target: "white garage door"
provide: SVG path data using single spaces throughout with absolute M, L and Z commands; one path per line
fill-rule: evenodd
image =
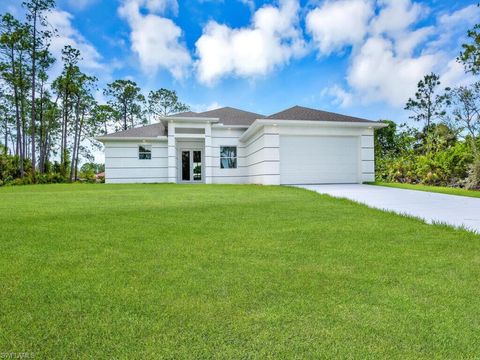
M 310 136 L 280 136 L 280 171 L 282 184 L 310 184 L 333 183 L 355 183 L 359 181 L 360 146 L 358 137 Z

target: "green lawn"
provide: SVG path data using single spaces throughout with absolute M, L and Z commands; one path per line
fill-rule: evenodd
M 457 188 L 434 186 L 418 185 L 399 183 L 391 183 L 376 182 L 368 184 L 390 187 L 406 189 L 415 190 L 421 191 L 432 192 L 447 194 L 460 196 L 475 197 L 480 198 L 480 191 L 461 189 L 463 188 Z
M 299 189 L 283 187 L 190 185 L 45 185 L 0 188 L 0 354 L 10 352 L 35 354 L 35 358 L 208 359 L 298 358 L 403 359 L 479 359 L 480 352 L 480 236 L 442 226 L 432 225 Z

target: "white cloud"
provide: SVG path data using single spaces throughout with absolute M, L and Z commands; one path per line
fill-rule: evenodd
M 148 10 L 157 13 L 163 13 L 170 9 L 174 12 L 178 11 L 178 5 L 176 1 L 172 0 L 126 0 L 119 9 L 119 14 L 126 19 L 131 28 L 130 41 L 131 39 L 131 48 L 138 57 L 142 68 L 147 73 L 155 73 L 160 69 L 166 69 L 177 79 L 184 78 L 191 63 L 191 57 L 185 45 L 181 43 L 182 30 L 171 20 L 155 14 L 150 13 L 146 15 L 142 14 L 141 10 L 143 6 Z
M 474 79 L 470 74 L 466 74 L 463 65 L 456 61 L 455 57 L 454 59 L 450 60 L 447 65 L 445 70 L 441 76 L 440 79 L 442 87 L 451 87 L 451 88 L 460 86 L 464 86 L 473 83 Z
M 396 53 L 400 56 L 408 57 L 413 55 L 414 50 L 428 38 L 435 34 L 435 30 L 436 30 L 434 26 L 427 26 L 414 31 L 407 31 L 397 35 L 395 41 L 396 49 Z
M 198 57 L 196 64 L 199 81 L 206 84 L 212 84 L 223 76 L 230 75 L 245 77 L 253 77 L 266 74 L 278 67 L 289 62 L 292 58 L 302 56 L 305 52 L 305 45 L 299 23 L 298 13 L 299 7 L 297 0 L 282 0 L 278 7 L 269 5 L 263 6 L 254 13 L 252 23 L 250 27 L 236 29 L 211 21 L 206 25 L 201 36 L 196 43 L 196 50 Z
M 368 30 L 368 22 L 374 11 L 373 6 L 370 0 L 349 0 L 331 1 L 326 2 L 321 6 L 314 9 L 307 14 L 306 19 L 306 26 L 307 30 L 312 37 L 315 44 L 323 55 L 329 55 L 332 51 L 340 50 L 345 46 L 358 44 L 363 40 Z
M 335 2 L 328 1 L 310 12 L 307 16 L 307 25 L 320 54 L 327 54 L 347 46 L 353 46 L 350 56 L 350 64 L 345 78 L 347 87 L 337 85 L 325 89 L 322 94 L 334 97 L 340 106 L 350 106 L 355 100 L 362 103 L 383 102 L 399 108 L 403 107 L 408 98 L 414 94 L 418 81 L 432 71 L 441 75 L 442 86 L 453 86 L 468 82 L 469 78 L 455 59 L 459 50 L 459 44 L 452 45 L 454 39 L 461 37 L 480 15 L 480 10 L 473 6 L 468 6 L 452 13 L 440 15 L 434 25 L 419 27 L 420 22 L 430 10 L 425 6 L 411 0 L 377 0 L 376 5 L 378 9 L 376 14 L 365 15 L 364 21 L 355 23 L 346 9 L 361 5 L 359 0 L 342 0 Z M 343 17 L 341 24 L 356 29 L 357 38 L 336 25 L 336 19 Z M 334 25 L 328 27 L 330 20 Z
M 476 5 L 470 5 L 456 11 L 452 13 L 446 13 L 441 15 L 438 20 L 438 25 L 449 28 L 455 27 L 459 24 L 463 24 L 468 23 L 466 24 L 472 25 L 477 22 L 480 12 L 480 8 Z
M 353 102 L 353 94 L 345 90 L 345 89 L 338 85 L 333 85 L 335 86 L 329 87 L 324 89 L 321 93 L 322 96 L 329 96 L 334 98 L 334 102 L 335 104 L 340 106 L 341 107 L 346 107 L 350 106 Z
M 396 35 L 403 32 L 420 19 L 428 10 L 420 4 L 413 2 L 410 0 L 378 0 L 377 3 L 381 6 L 381 10 L 378 16 L 373 19 L 371 23 L 371 30 L 376 35 L 385 34 Z
M 213 102 L 208 104 L 200 104 L 192 105 L 191 107 L 191 111 L 200 113 L 201 112 L 209 111 L 212 110 L 216 109 L 221 108 L 224 106 L 222 105 L 216 101 Z
M 145 0 L 144 2 L 146 7 L 150 12 L 162 14 L 170 10 L 176 15 L 178 14 L 178 4 L 176 0 Z
M 446 49 L 453 45 L 453 46 L 458 53 L 458 48 L 463 39 L 466 35 L 466 29 L 470 28 L 477 23 L 480 16 L 480 7 L 475 5 L 471 5 L 460 9 L 452 13 L 445 13 L 438 17 L 437 24 L 437 28 L 439 31 L 438 39 L 428 44 L 428 49 L 434 51 L 441 48 Z
M 353 59 L 352 64 L 348 72 L 347 79 L 349 85 L 354 89 L 355 93 L 360 94 L 362 99 L 373 102 L 378 101 L 385 101 L 395 106 L 402 106 L 408 98 L 414 93 L 417 82 L 426 74 L 430 72 L 437 60 L 434 55 L 424 55 L 417 57 L 402 57 L 396 56 L 394 50 L 392 42 L 382 37 L 372 37 L 362 46 L 359 52 Z
M 73 15 L 65 11 L 59 10 L 53 10 L 47 14 L 47 20 L 52 28 L 57 29 L 57 35 L 51 38 L 51 42 L 50 49 L 52 53 L 57 59 L 61 59 L 61 51 L 67 44 L 79 50 L 81 53 L 82 60 L 80 62 L 82 68 L 96 72 L 103 72 L 108 71 L 107 66 L 102 61 L 102 57 L 95 47 L 83 37 L 83 35 L 72 25 Z M 61 71 L 62 63 L 58 60 L 52 70 L 53 76 L 58 75 Z

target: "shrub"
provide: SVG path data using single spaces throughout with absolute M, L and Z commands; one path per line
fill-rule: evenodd
M 469 189 L 470 190 L 480 190 L 480 159 L 476 159 L 469 167 L 468 176 L 465 180 L 465 188 Z

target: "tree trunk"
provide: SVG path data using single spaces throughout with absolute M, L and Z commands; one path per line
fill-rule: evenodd
M 45 174 L 44 167 L 43 159 L 44 149 L 43 147 L 45 132 L 43 112 L 43 105 L 44 87 L 44 83 L 43 79 L 42 79 L 40 87 L 40 110 L 39 108 L 40 125 L 39 132 L 40 130 L 39 137 L 39 170 L 41 174 Z
M 79 115 L 80 107 L 80 99 L 78 99 L 76 104 L 75 107 L 75 118 L 74 137 L 72 155 L 71 167 L 70 172 L 70 179 L 71 183 L 74 179 L 75 173 L 75 162 L 77 150 L 77 141 L 78 135 L 79 121 L 80 113 Z
M 124 104 L 123 115 L 124 122 L 124 126 L 123 130 L 127 130 L 128 129 L 127 122 L 127 106 L 128 105 Z
M 8 125 L 7 116 L 5 116 L 5 126 L 4 133 L 5 139 L 4 137 L 5 154 L 9 153 L 8 152 Z
M 35 143 L 35 132 L 36 110 L 35 98 L 36 92 L 35 88 L 36 84 L 36 51 L 37 41 L 36 36 L 37 14 L 36 9 L 33 13 L 33 36 L 32 59 L 32 94 L 31 98 L 32 102 L 31 107 L 31 141 L 32 163 L 32 178 L 35 183 L 36 161 L 36 157 L 35 150 L 36 152 Z
M 19 165 L 20 175 L 22 179 L 24 176 L 24 155 L 23 151 L 21 123 L 20 115 L 19 102 L 18 89 L 16 69 L 15 62 L 15 56 L 14 49 L 12 46 L 11 51 L 11 61 L 13 81 L 14 98 L 15 108 L 16 130 L 17 131 L 16 146 L 16 152 L 19 156 Z
M 80 122 L 79 128 L 77 148 L 75 164 L 75 180 L 78 180 L 78 167 L 79 151 L 81 139 L 81 135 L 83 130 L 84 118 L 85 114 L 85 110 L 82 111 L 82 116 Z
M 61 156 L 62 160 L 61 162 L 62 166 L 63 176 L 66 176 L 67 152 L 67 136 L 68 120 L 69 104 L 68 97 L 69 99 L 68 85 L 68 81 L 65 86 L 65 91 L 63 105 L 63 110 L 62 133 Z

